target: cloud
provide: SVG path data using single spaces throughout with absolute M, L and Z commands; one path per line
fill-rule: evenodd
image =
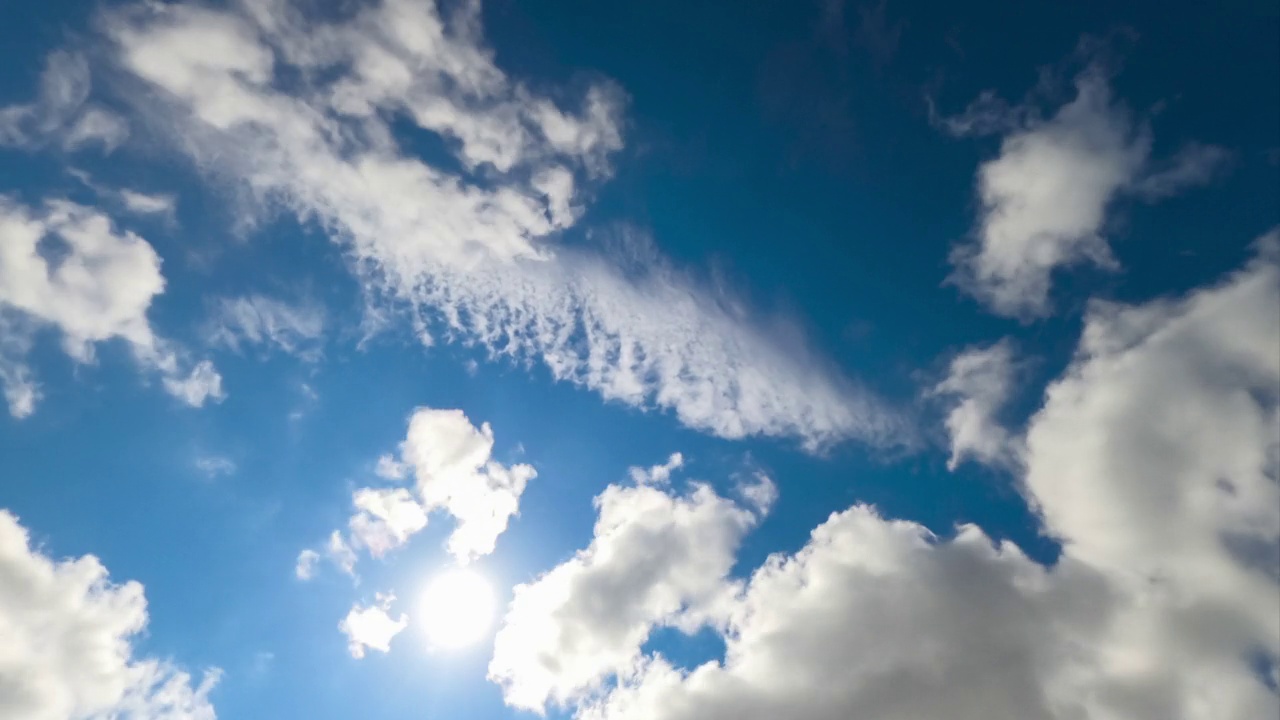
M 1093 304 L 1071 365 L 1047 389 L 1043 406 L 1030 420 L 1020 470 L 1023 492 L 1063 551 L 1049 566 L 1030 559 L 1010 542 L 995 542 L 974 525 L 961 525 L 950 539 L 937 537 L 917 523 L 883 518 L 871 506 L 855 505 L 820 524 L 800 551 L 773 555 L 744 582 L 726 580 L 713 625 L 725 642 L 724 658 L 686 669 L 630 641 L 592 692 L 577 697 L 575 716 L 581 720 L 750 720 L 785 717 L 795 720 L 950 718 L 957 720 L 1019 719 L 1236 720 L 1276 716 L 1280 704 L 1274 681 L 1280 660 L 1280 485 L 1280 230 L 1259 241 L 1258 258 L 1223 281 L 1187 295 L 1138 305 Z M 611 608 L 612 594 L 592 589 L 560 594 L 594 607 Z M 527 663 L 562 670 L 562 652 L 529 653 Z M 571 648 L 619 637 L 607 623 Z M 507 696 L 508 703 L 536 709 L 541 692 Z M 611 551 L 645 553 L 648 537 Z M 722 550 L 692 550 L 725 563 Z M 622 605 L 646 593 L 628 586 Z M 992 347 L 975 354 L 991 364 Z
M 335 530 L 331 534 L 325 548 L 325 554 L 331 560 L 342 570 L 349 575 L 354 575 L 354 569 L 357 559 L 355 552 L 340 531 Z M 299 557 L 299 568 L 304 564 L 303 555 L 308 551 L 304 550 Z
M 208 360 L 189 368 L 173 345 L 155 335 L 145 314 L 154 298 L 163 292 L 165 282 L 160 271 L 160 258 L 146 241 L 130 231 L 116 232 L 109 218 L 98 211 L 63 200 L 48 200 L 41 209 L 32 208 L 0 195 L 0 235 L 7 251 L 0 257 L 0 310 L 7 336 L 0 350 L 0 380 L 4 381 L 11 414 L 19 417 L 30 413 L 39 394 L 24 360 L 34 333 L 45 326 L 58 329 L 63 350 L 78 363 L 93 363 L 95 344 L 112 339 L 125 340 L 139 364 L 160 374 L 167 392 L 195 407 L 223 398 L 220 376 Z
M 715 605 L 720 598 L 741 537 L 758 521 L 758 515 L 719 496 L 707 485 L 695 485 L 687 495 L 677 495 L 645 482 L 631 487 L 611 485 L 595 499 L 598 517 L 590 546 L 530 583 L 515 587 L 512 603 L 496 639 L 488 676 L 502 685 L 505 701 L 515 707 L 542 712 L 549 701 L 562 705 L 596 690 L 605 678 L 632 666 L 639 659 L 641 649 L 654 627 L 679 624 L 687 631 L 716 616 Z
M 949 407 L 945 422 L 951 443 L 951 454 L 947 467 L 953 471 L 966 458 L 997 467 L 1014 468 L 1019 461 L 1019 447 L 997 418 L 1010 398 L 1016 378 L 1016 365 L 1012 346 L 1007 340 L 983 347 L 972 347 L 958 354 L 950 363 L 948 376 L 929 392 L 930 396 L 944 398 Z
M 350 653 L 356 659 L 364 658 L 366 648 L 378 650 L 384 653 L 389 652 L 389 642 L 408 625 L 407 618 L 402 614 L 396 619 L 392 619 L 388 612 L 395 599 L 394 595 L 386 595 L 378 593 L 375 604 L 370 606 L 354 605 L 349 613 L 339 624 L 339 629 L 348 636 Z
M 117 188 L 101 184 L 86 170 L 70 167 L 66 172 L 101 198 L 106 199 L 118 212 L 138 216 L 157 216 L 170 225 L 176 225 L 177 195 L 165 193 L 149 193 L 127 188 Z
M 0 384 L 11 416 L 19 420 L 32 414 L 41 396 L 39 386 L 25 360 L 33 341 L 32 323 L 17 315 L 0 310 Z
M 405 544 L 410 536 L 425 528 L 427 521 L 427 512 L 408 490 L 403 488 L 362 488 L 353 495 L 353 503 L 359 512 L 351 518 L 349 526 L 353 544 L 367 549 L 373 556 L 378 557 L 390 550 Z
M 251 345 L 273 347 L 311 362 L 319 359 L 325 327 L 325 312 L 320 306 L 309 303 L 293 305 L 277 299 L 259 295 L 219 299 L 213 316 L 205 326 L 206 341 L 212 345 L 225 347 L 238 352 Z
M 222 380 L 211 361 L 205 360 L 196 364 L 185 377 L 170 375 L 162 380 L 167 392 L 193 407 L 202 407 L 208 400 L 219 401 L 225 397 L 222 387 Z
M 315 568 L 320 558 L 320 554 L 316 551 L 311 549 L 305 549 L 300 552 L 295 564 L 295 576 L 300 580 L 306 581 L 314 577 Z
M 174 194 L 150 194 L 125 188 L 119 191 L 120 199 L 126 209 L 132 213 L 144 215 L 159 215 L 172 220 L 176 211 L 177 198 Z
M 237 469 L 236 464 L 229 458 L 221 456 L 210 455 L 197 457 L 194 463 L 195 467 L 211 479 L 223 475 L 229 475 L 235 473 Z
M 127 717 L 142 720 L 211 720 L 216 716 L 208 696 L 220 678 L 218 669 L 208 670 L 197 684 L 187 672 L 167 661 L 134 655 L 133 641 L 144 631 L 148 618 L 143 588 L 136 580 L 117 585 L 109 580 L 106 568 L 92 555 L 56 561 L 31 546 L 28 532 L 9 511 L 0 510 L 0 634 L 4 639 L 0 654 L 0 716 L 30 720 L 59 720 L 72 717 Z
M 400 444 L 399 459 L 387 454 L 379 458 L 376 473 L 387 480 L 401 480 L 410 475 L 414 482 L 413 489 L 401 487 L 358 488 L 351 499 L 356 511 L 349 521 L 347 534 L 335 530 L 324 553 L 349 574 L 353 574 L 360 549 L 378 557 L 407 543 L 412 536 L 426 527 L 430 513 L 440 511 L 449 514 L 456 523 L 446 542 L 446 548 L 461 565 L 493 552 L 498 538 L 518 511 L 520 498 L 528 482 L 538 475 L 532 466 L 525 464 L 505 465 L 491 458 L 495 439 L 488 423 L 475 427 L 462 411 L 419 408 L 411 415 L 405 440 Z M 319 553 L 305 549 L 298 559 L 298 578 L 309 579 Z
M 1224 282 L 1184 297 L 1131 306 L 1097 301 L 1091 306 L 1076 359 L 1063 377 L 1047 390 L 1045 404 L 1027 432 L 1027 490 L 1038 503 L 1047 531 L 1063 539 L 1072 555 L 1113 573 L 1153 579 L 1201 607 L 1187 606 L 1188 622 L 1214 612 L 1237 623 L 1220 640 L 1234 643 L 1251 634 L 1274 656 L 1280 653 L 1280 619 L 1275 613 L 1276 549 L 1280 536 L 1280 397 L 1280 231 L 1273 231 L 1259 242 L 1259 257 Z M 1264 548 L 1260 556 L 1243 551 L 1245 547 Z
M 90 75 L 88 62 L 82 55 L 58 50 L 49 55 L 41 77 L 39 95 L 33 103 L 0 107 L 0 145 L 29 150 L 38 150 L 56 139 L 64 150 L 75 150 L 90 144 L 99 144 L 108 153 L 125 140 L 128 134 L 128 125 L 118 116 L 102 108 L 86 104 L 90 90 Z
M 1231 159 L 1232 154 L 1221 147 L 1190 143 L 1171 158 L 1157 165 L 1135 183 L 1133 192 L 1146 199 L 1155 200 L 1175 195 L 1188 188 L 1207 184 L 1221 174 Z
M 665 463 L 652 466 L 647 469 L 636 466 L 628 468 L 628 473 L 633 483 L 637 485 L 650 484 L 662 485 L 668 482 L 673 472 L 684 466 L 684 459 L 682 453 L 676 452 L 671 454 Z
M 1054 270 L 1087 263 L 1107 270 L 1117 268 L 1104 232 L 1109 211 L 1116 200 L 1128 194 L 1156 200 L 1212 179 L 1228 155 L 1224 149 L 1192 143 L 1167 162 L 1151 162 L 1151 132 L 1121 103 L 1113 99 L 1108 73 L 1096 62 L 1075 77 L 1075 97 L 1043 120 L 1033 98 L 1023 105 L 1011 106 L 990 93 L 984 93 L 960 116 L 933 119 L 944 130 L 955 135 L 1003 134 L 999 155 L 981 165 L 976 178 L 981 209 L 972 240 L 957 246 L 950 257 L 955 270 L 949 279 L 998 314 L 1026 319 L 1044 316 L 1051 312 L 1050 287 Z
M 645 261 L 636 267 L 586 247 L 559 245 L 556 236 L 576 223 L 589 184 L 607 175 L 609 157 L 621 147 L 621 93 L 607 82 L 590 84 L 573 110 L 565 110 L 504 74 L 479 35 L 478 5 L 467 2 L 445 18 L 431 5 L 387 0 L 337 24 L 308 20 L 286 2 L 248 4 L 227 12 L 191 6 L 131 6 L 108 13 L 105 23 L 122 69 L 148 83 L 152 91 L 131 98 L 138 112 L 171 129 L 173 141 L 213 178 L 226 178 L 251 206 L 287 209 L 303 220 L 318 222 L 344 247 L 380 316 L 389 307 L 407 307 L 424 342 L 446 339 L 483 346 L 495 356 L 542 362 L 557 380 L 572 382 L 631 406 L 669 410 L 687 426 L 732 438 L 754 435 L 797 437 L 813 447 L 853 437 L 890 444 L 904 437 L 896 416 L 797 343 L 742 315 L 735 300 L 708 291 L 646 246 L 630 256 Z M 406 152 L 392 133 L 392 122 L 407 120 L 443 138 L 453 158 L 430 164 Z M 285 75 L 298 79 L 286 93 L 273 79 Z

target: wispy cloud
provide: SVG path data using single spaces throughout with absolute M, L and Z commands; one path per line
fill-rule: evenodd
M 39 94 L 33 103 L 0 107 L 0 146 L 9 146 L 27 150 L 38 150 L 53 142 L 66 150 L 75 150 L 90 144 L 97 144 L 107 152 L 116 148 L 128 135 L 128 125 L 123 119 L 107 110 L 87 103 L 91 82 L 88 62 L 82 55 L 65 51 L 55 51 L 48 56 L 40 81 Z
M 211 455 L 201 455 L 195 459 L 194 464 L 197 469 L 211 479 L 223 476 L 234 474 L 237 470 L 237 466 L 235 462 L 225 456 Z
M 282 300 L 261 295 L 250 295 L 242 297 L 219 299 L 203 333 L 207 342 L 212 345 L 225 347 L 238 352 L 250 346 L 259 346 L 270 349 L 277 349 L 309 361 L 318 360 L 322 354 L 322 344 L 326 321 L 323 307 L 311 302 L 292 304 Z
M 904 438 L 903 425 L 891 411 L 799 343 L 780 343 L 761 325 L 648 249 L 646 267 L 623 269 L 613 257 L 554 241 L 582 215 L 583 189 L 609 173 L 609 159 L 621 146 L 622 93 L 608 83 L 594 83 L 569 112 L 500 71 L 480 36 L 476 4 L 464 4 L 445 17 L 431 5 L 388 0 L 337 24 L 308 19 L 287 3 L 251 4 L 222 12 L 190 6 L 128 6 L 108 12 L 105 22 L 122 69 L 149 83 L 153 91 L 132 97 L 135 109 L 173 132 L 173 141 L 214 177 L 234 177 L 234 187 L 251 205 L 281 204 L 302 219 L 318 219 L 347 251 L 374 304 L 407 305 L 425 343 L 442 337 L 482 345 L 496 356 L 541 360 L 556 378 L 589 387 L 612 401 L 670 410 L 687 426 L 733 438 L 754 435 L 797 437 L 813 448 L 852 437 L 885 444 Z M 445 138 L 455 162 L 432 164 L 404 152 L 395 141 L 389 117 L 405 118 Z M 302 82 L 286 91 L 273 81 L 286 67 Z

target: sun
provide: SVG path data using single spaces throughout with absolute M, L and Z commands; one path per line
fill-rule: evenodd
M 442 649 L 459 649 L 473 644 L 482 639 L 492 624 L 494 612 L 494 598 L 491 585 L 481 574 L 466 568 L 451 568 L 437 575 L 429 581 L 421 596 L 418 609 L 421 618 L 417 624 L 423 628 L 432 647 Z

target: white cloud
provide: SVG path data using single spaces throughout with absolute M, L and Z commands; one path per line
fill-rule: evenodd
M 14 516 L 0 509 L 0 638 L 0 716 L 28 720 L 63 720 L 67 718 L 126 717 L 141 720 L 212 720 L 216 715 L 207 697 L 220 678 L 220 670 L 208 670 L 198 684 L 183 670 L 167 661 L 134 656 L 133 641 L 144 631 L 148 618 L 142 585 L 134 581 L 112 584 L 102 563 L 92 555 L 56 561 L 30 545 L 29 535 Z
M 646 468 L 635 466 L 628 469 L 629 476 L 636 485 L 647 484 L 664 484 L 668 482 L 671 476 L 672 472 L 684 466 L 684 459 L 682 453 L 676 452 L 671 454 L 666 462 Z
M 609 675 L 630 668 L 640 657 L 641 649 L 655 626 L 679 624 L 686 631 L 717 617 L 716 605 L 726 590 L 724 584 L 743 534 L 758 521 L 758 515 L 719 496 L 709 486 L 697 485 L 683 497 L 644 482 L 633 487 L 611 485 L 595 500 L 599 514 L 591 543 L 585 550 L 528 584 L 517 586 L 503 625 L 496 637 L 489 677 L 502 685 L 506 701 L 516 707 L 542 712 L 549 702 L 564 705 L 596 690 Z
M 362 488 L 353 495 L 353 503 L 359 512 L 351 518 L 349 525 L 352 540 L 356 546 L 366 548 L 376 558 L 407 542 L 410 536 L 425 528 L 427 521 L 427 512 L 406 488 Z
M 122 118 L 102 108 L 86 104 L 90 90 L 90 75 L 88 62 L 82 55 L 58 50 L 49 55 L 40 81 L 39 95 L 33 103 L 0 107 L 0 145 L 32 150 L 41 148 L 56 139 L 65 150 L 74 150 L 89 144 L 99 144 L 108 153 L 125 140 L 128 134 L 128 126 Z
M 205 360 L 196 364 L 185 377 L 170 375 L 163 379 L 163 385 L 168 392 L 193 407 L 201 407 L 208 400 L 219 401 L 225 397 L 222 387 L 222 379 L 210 360 Z
M 1019 447 L 997 417 L 1011 396 L 1016 377 L 1013 347 L 1007 340 L 984 347 L 969 348 L 957 355 L 950 363 L 948 376 L 930 391 L 930 395 L 943 397 L 950 406 L 945 421 L 951 444 L 951 454 L 947 467 L 953 471 L 965 459 L 970 458 L 982 463 L 999 467 L 1013 468 L 1018 463 Z
M 357 559 L 355 552 L 344 538 L 341 532 L 335 530 L 331 534 L 325 548 L 325 554 L 348 575 L 354 575 L 354 570 Z M 303 565 L 303 558 L 300 554 L 299 561 L 299 566 Z
M 1258 259 L 1219 286 L 1203 289 L 1187 297 L 1132 306 L 1095 302 L 1090 310 L 1075 362 L 1046 393 L 1046 402 L 1027 432 L 1027 490 L 1038 503 L 1048 531 L 1064 540 L 1071 555 L 1109 572 L 1158 583 L 1187 603 L 1185 621 L 1231 620 L 1235 627 L 1222 629 L 1221 643 L 1241 642 L 1250 636 L 1273 655 L 1280 654 L 1280 617 L 1276 613 L 1280 533 L 1280 410 L 1280 230 L 1261 240 Z
M 440 410 L 420 407 L 411 418 L 406 438 L 400 449 L 401 462 L 412 467 L 418 495 L 426 511 L 444 510 L 455 519 L 455 528 L 447 542 L 448 549 L 461 563 L 492 552 L 497 538 L 507 527 L 510 518 L 518 512 L 519 499 L 527 484 L 537 474 L 531 465 L 523 464 L 505 465 L 491 459 L 494 442 L 493 433 L 488 423 L 475 428 L 460 410 Z
M 443 19 L 430 5 L 387 0 L 338 25 L 309 20 L 286 2 L 245 4 L 240 11 L 219 12 L 187 6 L 136 6 L 109 13 L 106 23 L 123 67 L 161 91 L 132 98 L 139 111 L 170 122 L 174 141 L 212 176 L 227 178 L 250 202 L 281 205 L 302 218 L 318 220 L 347 251 L 372 297 L 408 306 L 426 343 L 441 329 L 447 338 L 483 345 L 495 355 L 543 361 L 555 378 L 579 384 L 630 405 L 668 409 L 689 426 L 733 438 L 749 435 L 794 436 L 813 446 L 855 437 L 881 442 L 901 441 L 901 423 L 869 396 L 805 350 L 805 343 L 773 337 L 773 332 L 744 317 L 735 301 L 705 290 L 646 246 L 627 249 L 635 267 L 619 267 L 617 258 L 555 244 L 554 238 L 580 215 L 581 181 L 606 174 L 608 156 L 620 147 L 620 93 L 604 83 L 591 86 L 576 111 L 566 112 L 505 75 L 481 41 L 474 3 Z M 425 163 L 401 150 L 391 131 L 390 117 L 405 118 L 445 138 L 463 171 Z M 272 83 L 286 69 L 300 81 L 287 94 Z
M 204 335 L 210 344 L 226 347 L 238 352 L 248 345 L 271 346 L 307 360 L 319 359 L 325 326 L 325 314 L 323 308 L 312 303 L 290 304 L 280 300 L 259 295 L 220 299 L 213 316 L 206 326 Z
M 80 364 L 94 361 L 94 344 L 116 338 L 125 341 L 140 364 L 159 373 L 167 391 L 193 407 L 222 397 L 220 378 L 208 360 L 188 369 L 173 346 L 155 335 L 145 315 L 153 299 L 163 291 L 165 282 L 160 271 L 160 258 L 146 241 L 130 231 L 117 232 L 109 219 L 98 211 L 63 200 L 49 200 L 40 210 L 26 206 L 0 195 L 0 239 L 5 249 L 0 255 L 0 309 L 8 336 L 0 350 L 0 380 L 4 381 L 12 415 L 30 414 L 38 394 L 24 359 L 33 332 L 46 325 L 58 329 L 63 350 Z
M 194 463 L 196 468 L 210 478 L 214 478 L 224 475 L 230 475 L 236 472 L 237 468 L 236 463 L 229 458 L 223 456 L 209 455 L 205 455 L 196 458 Z
M 491 458 L 495 438 L 487 422 L 476 428 L 462 411 L 419 408 L 411 415 L 405 440 L 400 444 L 399 458 L 388 455 L 380 456 L 376 471 L 384 479 L 400 480 L 411 474 L 414 482 L 412 489 L 401 487 L 358 488 L 351 498 L 356 511 L 348 522 L 347 533 L 335 529 L 323 554 L 353 576 L 361 549 L 377 558 L 403 545 L 428 524 L 429 514 L 438 511 L 449 514 L 456 523 L 445 544 L 460 565 L 493 552 L 497 541 L 519 509 L 519 500 L 528 482 L 538 473 L 528 464 L 505 465 Z M 309 579 L 321 553 L 305 549 L 298 562 L 300 579 Z
M 318 551 L 310 549 L 304 549 L 299 554 L 295 566 L 295 576 L 300 580 L 306 581 L 314 578 L 315 568 L 320 558 Z
M 390 454 L 384 454 L 378 458 L 375 468 L 375 474 L 385 479 L 392 480 L 402 480 L 407 476 L 410 470 L 405 464 L 398 461 Z
M 370 606 L 354 605 L 346 617 L 339 623 L 339 628 L 348 638 L 350 654 L 357 659 L 365 657 L 366 648 L 378 650 L 384 653 L 389 652 L 389 642 L 408 625 L 407 618 L 402 614 L 396 619 L 392 619 L 388 612 L 395 599 L 394 595 L 377 594 L 375 604 Z
M 1022 457 L 1023 489 L 1050 534 L 1062 542 L 1062 556 L 1049 567 L 1031 560 L 1010 542 L 995 543 L 975 526 L 960 526 L 952 539 L 939 539 L 917 523 L 882 519 L 872 508 L 857 505 L 822 522 L 798 553 L 773 555 L 743 583 L 721 597 L 716 618 L 726 646 L 723 659 L 684 669 L 655 654 L 631 653 L 608 667 L 615 679 L 579 699 L 575 714 L 582 720 L 829 720 L 852 717 L 868 720 L 1021 718 L 1120 720 L 1247 720 L 1280 714 L 1280 694 L 1264 680 L 1280 662 L 1280 372 L 1280 236 L 1279 230 L 1259 243 L 1259 258 L 1221 283 L 1182 297 L 1134 306 L 1094 303 L 1075 359 L 1046 392 L 1044 407 L 1030 421 Z M 553 606 L 610 608 L 606 592 L 562 590 Z M 562 668 L 563 652 L 527 653 L 520 666 Z M 537 708 L 542 690 L 508 696 L 508 703 Z M 614 637 L 605 624 L 578 648 Z M 524 621 L 529 627 L 555 627 L 544 612 Z M 614 552 L 644 554 L 647 537 Z M 554 648 L 535 639 L 526 646 Z
M 172 219 L 176 210 L 177 199 L 175 195 L 162 193 L 151 194 L 125 188 L 119 191 L 120 200 L 128 211 L 143 215 L 159 215 Z
M 7 313 L 0 306 L 0 384 L 11 416 L 19 420 L 32 414 L 41 396 L 39 386 L 25 360 L 31 348 L 33 337 L 31 323 L 14 313 Z
M 158 216 L 171 225 L 176 223 L 177 196 L 169 193 L 149 193 L 128 188 L 116 188 L 98 183 L 89 172 L 82 169 L 70 167 L 66 169 L 69 174 L 100 197 L 105 199 L 120 212 L 138 216 Z
M 129 124 L 120 116 L 103 108 L 89 107 L 69 127 L 62 141 L 62 146 L 68 150 L 75 150 L 88 145 L 97 144 L 103 148 L 104 152 L 109 153 L 124 142 L 129 137 Z
M 1109 210 L 1116 199 L 1127 193 L 1155 199 L 1210 180 L 1228 156 L 1221 148 L 1193 144 L 1165 163 L 1151 163 L 1151 135 L 1145 123 L 1136 122 L 1127 108 L 1113 99 L 1108 76 L 1100 64 L 1087 67 L 1075 80 L 1076 97 L 1044 121 L 1033 103 L 1012 107 L 986 92 L 961 116 L 936 120 L 951 134 L 1004 133 L 999 155 L 979 167 L 977 182 L 982 211 L 972 241 L 955 247 L 951 257 L 955 270 L 951 279 L 1000 315 L 1029 318 L 1047 315 L 1051 311 L 1050 286 L 1055 269 L 1088 263 L 1108 270 L 1117 267 L 1104 232 Z

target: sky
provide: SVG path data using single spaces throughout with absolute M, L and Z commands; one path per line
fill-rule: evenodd
M 277 718 L 557 718 L 581 720 L 1001 720 L 1252 720 L 1280 715 L 1280 11 L 1274 3 L 1038 3 L 804 0 L 745 3 L 334 0 L 11 2 L 0 11 L 0 473 L 0 717 L 18 720 Z

